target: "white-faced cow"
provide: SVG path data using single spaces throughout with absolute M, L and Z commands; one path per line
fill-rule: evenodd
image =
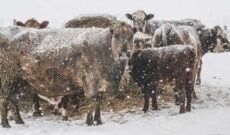
M 133 37 L 135 30 L 130 26 L 124 23 L 116 25 L 113 30 L 107 29 L 91 28 L 93 29 L 64 29 L 63 31 L 53 30 L 51 34 L 47 34 L 49 30 L 29 31 L 23 33 L 10 43 L 12 45 L 16 43 L 18 46 L 17 51 L 19 56 L 15 60 L 20 63 L 23 74 L 18 77 L 23 77 L 35 90 L 37 94 L 47 97 L 57 97 L 75 94 L 84 91 L 85 95 L 89 100 L 89 105 L 86 123 L 91 126 L 95 120 L 99 124 L 101 124 L 100 107 L 100 93 L 106 93 L 109 95 L 113 95 L 118 92 L 120 81 L 124 72 L 128 57 L 133 48 Z M 5 97 L 4 108 L 4 114 L 2 117 L 2 127 L 10 127 L 7 118 L 7 111 L 8 101 Z M 7 89 L 9 93 L 8 97 L 14 94 L 11 89 Z M 69 35 L 72 40 L 70 41 L 66 39 Z M 95 110 L 94 119 L 92 115 L 94 109 Z M 70 32 L 66 38 L 66 31 Z M 8 88 L 12 88 L 11 84 Z M 78 37 L 73 38 L 78 34 Z
M 126 15 L 127 18 L 132 21 L 135 28 L 137 28 L 138 31 L 148 33 L 146 34 L 154 35 L 155 32 L 161 25 L 169 23 L 169 24 L 173 24 L 177 26 L 183 25 L 186 26 L 191 26 L 197 28 L 203 28 L 205 27 L 199 20 L 195 19 L 191 19 L 175 20 L 171 20 L 165 21 L 167 20 L 150 20 L 155 16 L 152 14 L 147 14 L 142 10 L 138 10 L 133 13 L 132 14 L 128 13 Z

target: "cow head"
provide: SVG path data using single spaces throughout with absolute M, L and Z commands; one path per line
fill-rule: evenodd
M 228 39 L 227 38 L 227 37 L 223 30 L 220 26 L 216 26 L 211 29 L 202 29 L 198 31 L 200 38 L 200 39 L 202 46 L 203 55 L 207 52 L 209 51 L 214 52 L 222 52 L 228 49 L 229 49 L 230 44 Z
M 137 11 L 132 14 L 127 13 L 125 16 L 130 20 L 132 21 L 134 26 L 138 31 L 142 32 L 144 31 L 145 33 L 145 30 L 146 22 L 154 17 L 154 15 L 152 14 L 146 14 L 143 10 L 139 10 Z
M 28 20 L 24 23 L 20 22 L 21 21 L 16 21 L 16 25 L 19 26 L 25 27 L 32 28 L 42 29 L 47 27 L 49 23 L 48 21 L 44 21 L 41 23 L 40 23 L 36 20 L 33 18 Z
M 129 25 L 122 22 L 123 23 L 121 23 L 117 25 L 112 29 L 111 28 L 112 40 L 112 50 L 114 57 L 116 61 L 126 60 L 130 57 L 130 53 L 131 53 L 134 47 L 133 42 L 133 37 L 136 31 L 136 28 L 133 28 Z

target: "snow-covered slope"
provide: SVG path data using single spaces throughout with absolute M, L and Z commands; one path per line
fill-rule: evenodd
M 85 117 L 83 118 L 76 117 L 70 118 L 70 121 L 65 122 L 61 121 L 59 117 L 55 116 L 45 116 L 34 120 L 29 114 L 23 114 L 23 118 L 26 124 L 24 125 L 16 125 L 13 121 L 10 123 L 12 127 L 11 129 L 6 129 L 0 128 L 0 133 L 6 135 L 31 135 L 29 134 L 38 135 L 53 135 L 51 134 L 60 135 L 100 135 L 118 135 L 122 134 L 129 135 L 154 135 L 152 134 L 162 135 L 230 135 L 230 129 L 230 73 L 230 53 L 221 53 L 217 54 L 209 53 L 203 58 L 203 64 L 202 77 L 203 81 L 201 86 L 196 86 L 196 89 L 199 100 L 192 105 L 192 112 L 183 114 L 178 114 L 179 108 L 172 103 L 170 103 L 166 106 L 162 106 L 159 111 L 150 111 L 144 115 L 140 108 L 132 110 L 126 110 L 119 112 L 102 113 L 102 117 L 103 125 L 88 127 L 85 123 Z

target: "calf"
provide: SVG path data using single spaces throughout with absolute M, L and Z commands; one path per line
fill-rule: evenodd
M 175 81 L 175 87 L 177 94 L 179 95 L 175 97 L 178 98 L 180 102 L 180 113 L 184 113 L 186 111 L 191 111 L 191 106 L 192 94 L 194 90 L 194 83 L 195 79 L 193 74 L 195 67 L 196 52 L 194 48 L 190 45 L 171 45 L 173 46 L 166 47 L 147 49 L 140 50 L 136 50 L 132 55 L 130 59 L 128 64 L 130 68 L 130 74 L 137 83 L 141 88 L 144 95 L 144 104 L 143 111 L 146 112 L 149 107 L 149 98 L 152 97 L 152 106 L 153 110 L 158 110 L 157 101 L 157 89 L 159 82 L 166 84 L 167 83 Z M 187 98 L 186 110 L 185 107 L 185 102 Z

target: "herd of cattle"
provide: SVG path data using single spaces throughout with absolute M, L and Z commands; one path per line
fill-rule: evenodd
M 152 97 L 152 109 L 157 111 L 157 90 L 160 84 L 168 84 L 174 86 L 173 90 L 175 94 L 175 104 L 180 106 L 180 114 L 191 110 L 191 104 L 192 98 L 197 98 L 194 89 L 194 84 L 201 84 L 200 74 L 202 64 L 201 57 L 208 52 L 215 52 L 219 47 L 223 52 L 230 49 L 229 42 L 222 28 L 218 26 L 211 28 L 207 28 L 198 20 L 192 19 L 188 19 L 177 21 L 158 21 L 153 19 L 154 14 L 146 14 L 144 11 L 140 10 L 130 14 L 126 14 L 127 18 L 132 21 L 133 26 L 110 17 L 89 17 L 74 19 L 67 23 L 65 28 L 53 29 L 55 28 L 47 28 L 49 22 L 45 21 L 40 23 L 33 19 L 31 19 L 24 23 L 19 21 L 15 21 L 15 26 L 5 27 L 0 27 L 0 70 L 1 92 L 3 96 L 1 115 L 1 123 L 3 127 L 10 127 L 8 120 L 9 102 L 15 107 L 15 120 L 17 124 L 24 124 L 19 112 L 17 93 L 19 87 L 25 87 L 22 85 L 29 85 L 32 89 L 33 93 L 33 115 L 37 116 L 41 115 L 39 100 L 41 98 L 49 101 L 56 105 L 56 108 L 62 108 L 62 115 L 64 120 L 67 120 L 67 104 L 70 99 L 78 101 L 79 96 L 83 94 L 89 104 L 86 123 L 93 126 L 95 120 L 97 125 L 102 124 L 100 112 L 101 94 L 105 94 L 108 96 L 114 96 L 119 92 L 120 84 L 123 77 L 128 73 L 142 90 L 144 97 L 144 104 L 143 111 L 146 112 L 149 107 L 149 98 Z

